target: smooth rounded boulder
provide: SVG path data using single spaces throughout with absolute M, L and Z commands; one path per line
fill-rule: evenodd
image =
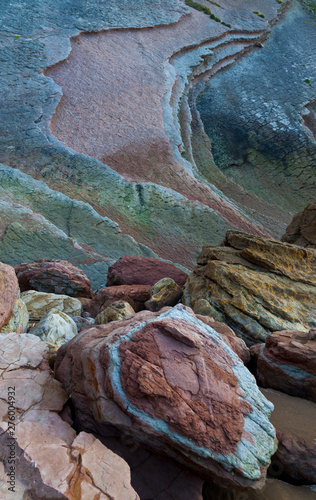
M 109 267 L 107 279 L 107 286 L 122 285 L 153 285 L 158 281 L 167 277 L 171 278 L 181 287 L 183 287 L 188 277 L 187 273 L 186 273 L 171 263 L 151 257 L 144 257 L 133 255 L 127 255 L 122 257 L 111 266 Z
M 107 434 L 111 432 L 125 432 L 154 451 L 169 455 L 206 479 L 212 479 L 222 485 L 258 488 L 262 487 L 271 456 L 275 450 L 275 430 L 268 420 L 273 406 L 260 392 L 253 377 L 236 354 L 223 340 L 221 335 L 197 318 L 190 309 L 178 304 L 173 308 L 156 313 L 144 311 L 121 321 L 92 327 L 80 333 L 73 339 L 59 349 L 55 367 L 55 376 L 71 396 L 76 408 L 76 418 L 82 429 Z

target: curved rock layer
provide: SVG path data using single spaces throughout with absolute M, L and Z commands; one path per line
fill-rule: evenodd
M 121 321 L 89 328 L 67 343 L 58 351 L 54 374 L 71 396 L 76 408 L 78 421 L 84 430 L 90 429 L 107 435 L 113 427 L 128 433 L 137 440 L 154 450 L 169 455 L 199 473 L 202 477 L 216 481 L 222 484 L 258 488 L 264 480 L 266 468 L 274 451 L 274 429 L 268 420 L 272 407 L 258 390 L 254 379 L 239 358 L 223 340 L 220 334 L 196 318 L 191 310 L 180 305 L 161 313 L 142 312 Z
M 300 248 L 296 246 L 235 231 L 228 231 L 225 239 L 221 246 L 205 246 L 197 260 L 197 265 L 187 281 L 184 302 L 187 306 L 192 306 L 195 312 L 199 313 L 203 301 L 203 313 L 227 324 L 240 334 L 246 342 L 251 343 L 265 340 L 271 332 L 281 330 L 297 330 L 305 332 L 316 325 L 316 280 L 315 276 L 316 254 L 315 250 Z
M 61 0 L 41 2 L 19 0 L 20 9 L 10 4 L 0 12 L 7 37 L 0 40 L 3 57 L 2 88 L 7 90 L 1 107 L 0 160 L 4 165 L 0 169 L 1 189 L 0 259 L 14 265 L 39 258 L 60 258 L 69 260 L 83 269 L 96 287 L 102 284 L 109 265 L 120 256 L 130 254 L 160 257 L 191 268 L 200 247 L 211 239 L 214 244 L 219 243 L 228 228 L 237 227 L 253 233 L 279 235 L 290 218 L 287 209 L 272 207 L 252 193 L 248 194 L 236 184 L 216 181 L 218 170 L 209 153 L 207 165 L 202 169 L 196 160 L 196 152 L 206 150 L 195 145 L 195 158 L 191 154 L 195 132 L 194 99 L 212 75 L 263 43 L 272 25 L 289 5 L 289 1 L 261 0 L 237 2 L 222 0 L 219 5 L 201 0 L 213 12 L 213 18 L 187 6 L 180 0 L 126 2 L 122 0 L 109 3 L 94 0 L 87 6 L 71 0 L 66 3 Z M 254 10 L 264 12 L 262 18 Z

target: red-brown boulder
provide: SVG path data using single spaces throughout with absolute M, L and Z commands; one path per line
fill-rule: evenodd
M 21 291 L 33 290 L 50 293 L 63 294 L 74 297 L 84 297 L 91 298 L 93 294 L 90 281 L 84 272 L 67 261 L 46 259 L 40 259 L 30 263 L 23 263 L 15 267 L 15 271 L 18 278 Z
M 145 302 L 150 299 L 152 286 L 146 285 L 135 285 L 131 286 L 125 285 L 120 286 L 113 286 L 104 288 L 98 292 L 85 308 L 85 311 L 89 313 L 92 317 L 96 317 L 101 311 L 113 303 L 119 301 L 124 301 L 129 303 L 136 312 L 138 312 L 145 309 Z
M 107 281 L 107 286 L 122 285 L 153 285 L 163 278 L 171 278 L 181 287 L 183 287 L 188 277 L 186 273 L 178 268 L 174 264 L 150 257 L 142 257 L 134 255 L 127 255 L 122 257 L 110 267 L 109 266 Z
M 293 396 L 305 398 L 316 402 L 316 332 L 314 328 L 307 332 L 289 330 L 274 332 L 268 336 L 264 345 L 259 348 L 252 348 L 252 354 L 257 357 L 257 377 L 259 384 L 263 387 L 279 390 Z
M 275 431 L 268 419 L 273 406 L 260 392 L 253 377 L 233 350 L 223 341 L 222 336 L 195 316 L 192 310 L 182 305 L 157 312 L 142 311 L 123 320 L 91 327 L 80 334 L 59 349 L 55 366 L 55 376 L 63 385 L 76 407 L 76 420 L 83 430 L 91 430 L 107 436 L 111 433 L 125 433 L 155 452 L 166 454 L 195 471 L 203 478 L 218 481 L 221 485 L 260 488 L 264 483 L 266 469 L 275 450 Z
M 0 263 L 0 328 L 8 323 L 12 314 L 14 306 L 18 297 L 19 287 L 18 281 L 13 267 L 2 263 Z

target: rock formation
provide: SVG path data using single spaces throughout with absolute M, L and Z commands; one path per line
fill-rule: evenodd
M 274 451 L 274 430 L 268 420 L 272 407 L 259 392 L 254 379 L 238 357 L 222 339 L 221 335 L 194 316 L 191 310 L 180 305 L 158 314 L 144 311 L 121 321 L 89 328 L 59 349 L 55 367 L 55 376 L 63 385 L 75 404 L 77 417 L 82 429 L 108 434 L 111 427 L 127 432 L 137 440 L 154 450 L 169 455 L 206 478 L 211 478 L 221 484 L 258 488 L 263 484 L 266 468 Z
M 225 239 L 221 246 L 205 246 L 198 258 L 196 267 L 188 280 L 184 297 L 184 303 L 192 307 L 194 311 L 209 315 L 228 324 L 249 343 L 264 341 L 271 332 L 279 330 L 297 330 L 306 332 L 315 325 L 316 311 L 316 279 L 315 275 L 316 255 L 315 251 L 235 231 L 228 231 Z M 201 307 L 201 300 L 207 301 Z
M 85 309 L 92 317 L 96 317 L 100 312 L 113 303 L 119 301 L 124 301 L 129 303 L 136 312 L 145 309 L 145 304 L 150 298 L 152 287 L 149 285 L 123 285 L 119 286 L 113 286 L 105 288 L 99 291 L 91 301 L 86 305 Z
M 105 447 L 100 441 L 90 434 L 82 432 L 77 436 L 73 428 L 58 415 L 68 398 L 61 386 L 53 377 L 48 364 L 48 347 L 35 336 L 27 334 L 7 334 L 5 346 L 1 345 L 0 354 L 0 491 L 2 499 L 18 498 L 65 499 L 72 500 L 90 498 L 121 500 L 135 500 L 140 499 L 130 484 L 130 471 L 124 460 Z M 12 491 L 8 490 L 8 479 L 14 486 Z M 12 404 L 10 417 L 8 418 L 8 403 Z
M 293 396 L 298 396 L 316 402 L 316 334 L 315 329 L 307 333 L 303 333 L 299 331 L 284 331 L 276 332 L 268 336 L 264 345 L 258 347 L 254 346 L 257 352 L 257 377 L 261 386 L 268 387 L 284 392 Z
M 29 263 L 20 264 L 14 268 L 18 278 L 20 288 L 21 292 L 33 289 L 42 292 L 60 294 L 64 294 L 75 297 L 85 297 L 92 298 L 92 293 L 91 284 L 86 275 L 79 269 L 73 266 L 69 261 L 42 259 Z

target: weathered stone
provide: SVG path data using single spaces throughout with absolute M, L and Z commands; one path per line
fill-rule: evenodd
M 223 340 L 237 354 L 246 365 L 250 360 L 250 352 L 245 343 L 241 338 L 237 337 L 233 330 L 225 324 L 220 322 L 216 321 L 208 316 L 204 316 L 199 314 L 195 314 L 197 318 L 202 321 L 216 331 L 222 336 Z
M 265 472 L 275 448 L 275 432 L 268 419 L 272 406 L 260 393 L 253 377 L 238 357 L 222 339 L 221 335 L 195 317 L 191 310 L 181 304 L 162 313 L 142 312 L 121 321 L 93 327 L 83 332 L 59 349 L 54 374 L 72 397 L 76 410 L 76 418 L 84 430 L 92 429 L 101 434 L 109 431 L 109 425 L 120 429 L 154 450 L 169 455 L 199 473 L 203 477 L 213 479 L 221 484 L 260 487 L 265 479 Z
M 107 282 L 107 286 L 122 285 L 153 285 L 163 278 L 171 278 L 181 287 L 183 287 L 188 277 L 186 273 L 170 263 L 150 257 L 142 257 L 134 255 L 127 255 L 120 258 L 116 263 L 109 267 Z
M 130 471 L 126 463 L 90 434 L 82 432 L 77 436 L 73 428 L 58 415 L 67 399 L 67 395 L 53 376 L 48 364 L 48 347 L 35 336 L 28 334 L 7 334 L 5 345 L 0 348 L 0 479 L 6 478 L 4 482 L 0 481 L 1 498 L 8 500 L 12 497 L 12 492 L 8 490 L 7 475 L 10 470 L 8 443 L 12 443 L 15 451 L 15 476 L 17 489 L 13 497 L 21 500 L 26 498 L 43 499 L 88 499 L 93 498 L 121 500 L 135 500 L 140 499 L 130 485 Z M 15 408 L 14 441 L 10 435 L 13 426 L 8 426 L 8 387 L 11 387 L 11 401 Z
M 316 429 L 315 425 L 316 409 L 316 404 L 310 401 L 308 401 L 269 389 L 261 389 L 261 392 L 274 404 L 274 410 L 270 419 L 276 429 L 278 442 L 278 449 L 272 458 L 268 473 L 272 476 L 291 482 L 299 481 L 303 484 L 316 484 Z
M 130 315 L 135 314 L 134 310 L 128 302 L 121 301 L 117 301 L 112 303 L 112 304 L 104 309 L 96 316 L 95 320 L 95 324 L 105 324 L 114 321 L 122 320 L 124 318 Z
M 39 337 L 42 341 L 60 346 L 74 337 L 78 333 L 76 324 L 70 316 L 55 308 L 53 308 L 44 316 L 41 319 L 30 331 L 30 333 Z
M 274 479 L 267 479 L 262 491 L 242 491 L 221 488 L 212 484 L 207 484 L 204 490 L 204 500 L 314 500 L 315 496 L 315 491 L 303 486 L 296 486 Z
M 21 291 L 26 291 L 31 289 L 48 293 L 63 294 L 74 297 L 84 297 L 91 298 L 93 295 L 90 281 L 81 269 L 76 267 L 68 261 L 44 259 L 40 259 L 30 263 L 24 263 L 15 267 L 15 271 L 18 279 Z
M 297 245 L 304 247 L 316 249 L 316 201 L 307 205 L 304 210 L 296 214 L 293 218 L 290 224 L 286 229 L 286 233 L 282 236 L 281 241 Z
M 237 231 L 228 231 L 221 247 L 205 246 L 198 258 L 196 267 L 188 279 L 184 296 L 184 302 L 201 312 L 201 299 L 207 300 L 210 306 L 208 313 L 217 320 L 228 324 L 249 343 L 264 341 L 271 332 L 278 330 L 296 330 L 307 331 L 315 325 L 316 309 L 316 251 L 299 248 L 292 245 L 254 236 Z
M 98 292 L 85 308 L 85 309 L 92 317 L 96 317 L 101 311 L 113 303 L 119 301 L 123 301 L 128 302 L 135 311 L 138 312 L 145 309 L 145 302 L 150 299 L 150 295 L 152 287 L 149 285 L 123 285 L 121 286 L 113 286 L 105 288 Z
M 177 285 L 175 281 L 171 278 L 164 278 L 155 283 L 151 292 L 151 297 L 145 304 L 146 309 L 153 311 L 157 311 L 164 307 L 169 306 L 173 306 L 177 304 L 181 298 L 183 293 L 182 288 Z
M 0 329 L 0 333 L 7 333 L 14 332 L 18 333 L 27 332 L 27 329 L 29 320 L 29 316 L 27 308 L 25 304 L 21 299 L 17 299 L 13 309 L 12 314 L 8 323 L 1 328 Z
M 305 398 L 316 402 L 316 339 L 310 340 L 310 334 L 299 331 L 291 331 L 285 331 L 275 332 L 267 337 L 265 345 L 262 345 L 258 352 L 257 365 L 257 378 L 261 386 L 282 391 L 290 395 Z
M 15 274 L 14 270 L 12 267 L 2 263 L 0 263 L 0 328 L 8 323 L 12 314 L 13 309 L 16 303 L 18 297 L 19 289 L 18 281 Z
M 39 292 L 31 290 L 21 294 L 21 298 L 26 305 L 29 313 L 29 322 L 37 322 L 52 309 L 55 308 L 70 316 L 80 315 L 82 310 L 82 304 L 78 299 L 62 295 L 53 294 L 51 293 Z

